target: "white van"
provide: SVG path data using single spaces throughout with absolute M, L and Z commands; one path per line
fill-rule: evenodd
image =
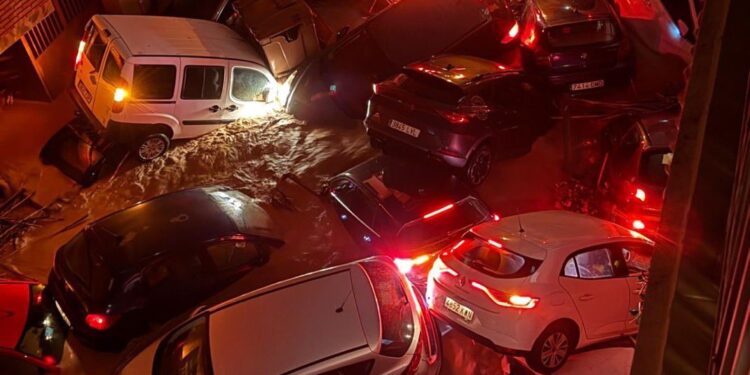
M 388 258 L 375 257 L 306 274 L 259 289 L 204 310 L 198 309 L 191 318 L 175 327 L 165 329 L 160 338 L 144 347 L 133 347 L 123 358 L 114 373 L 123 375 L 152 373 L 157 374 L 326 374 L 436 375 L 440 369 L 442 355 L 439 333 L 420 295 Z
M 133 147 L 136 156 L 143 161 L 151 160 L 160 156 L 168 149 L 171 139 L 195 138 L 239 118 L 251 116 L 266 108 L 274 98 L 277 84 L 262 58 L 246 41 L 225 25 L 205 20 L 167 17 L 119 15 L 95 15 L 88 23 L 76 57 L 73 96 L 78 105 L 93 124 L 105 129 L 108 136 Z

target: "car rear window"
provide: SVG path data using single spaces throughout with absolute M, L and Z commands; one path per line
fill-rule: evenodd
M 667 172 L 667 166 L 670 162 L 669 157 L 670 151 L 662 151 L 648 152 L 643 154 L 640 164 L 639 180 L 644 183 L 662 188 L 666 187 L 667 181 L 669 176 Z
M 409 248 L 423 246 L 444 238 L 448 235 L 465 229 L 478 223 L 485 220 L 489 216 L 489 212 L 483 204 L 474 198 L 470 197 L 454 204 L 450 208 L 426 218 L 423 216 L 418 219 L 408 223 L 403 226 L 397 235 L 398 240 L 400 245 Z M 434 213 L 448 205 L 443 207 L 436 207 Z M 425 216 L 432 213 L 425 212 Z
M 133 91 L 132 96 L 136 99 L 146 99 L 150 100 L 169 99 L 173 98 L 176 76 L 176 67 L 173 65 L 135 65 L 133 76 Z
M 196 319 L 175 331 L 165 340 L 162 343 L 156 354 L 153 373 L 156 375 L 207 375 L 212 373 L 210 366 L 210 355 L 207 342 L 208 337 L 207 318 L 204 316 Z
M 553 27 L 549 28 L 546 32 L 548 42 L 552 47 L 559 48 L 579 46 L 586 45 L 612 42 L 616 39 L 617 33 L 615 25 L 610 20 L 597 20 Z
M 110 246 L 107 242 L 111 241 L 106 234 L 97 231 L 90 227 L 80 233 L 66 245 L 63 254 L 67 268 L 74 275 L 75 281 L 93 300 L 98 300 L 106 298 L 111 293 L 114 288 L 115 279 L 107 267 L 92 249 L 103 248 Z
M 458 104 L 465 94 L 459 87 L 434 76 L 409 69 L 405 69 L 403 74 L 395 81 L 400 82 L 399 87 L 404 90 L 417 96 L 452 106 Z
M 381 354 L 386 356 L 399 357 L 404 355 L 413 341 L 414 325 L 412 309 L 400 278 L 391 268 L 379 262 L 363 262 L 362 264 L 372 283 L 380 314 L 381 319 L 382 337 Z
M 469 233 L 464 240 L 463 244 L 454 250 L 452 253 L 459 261 L 487 275 L 499 278 L 518 278 L 528 276 L 532 274 L 539 268 L 541 261 L 518 254 L 508 249 L 503 248 L 499 243 L 493 244 Z

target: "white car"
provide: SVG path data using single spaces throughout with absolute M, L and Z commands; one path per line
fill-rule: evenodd
M 122 15 L 94 15 L 87 25 L 76 56 L 73 98 L 87 119 L 98 128 L 105 129 L 112 138 L 133 147 L 135 156 L 144 161 L 154 159 L 166 151 L 172 139 L 184 139 L 197 137 L 240 118 L 251 117 L 268 109 L 276 94 L 277 86 L 262 57 L 238 34 L 223 24 L 204 20 L 169 17 Z
M 632 315 L 639 307 L 640 275 L 648 269 L 654 243 L 642 235 L 611 222 L 567 211 L 542 211 L 507 217 L 497 222 L 488 222 L 475 226 L 457 243 L 437 258 L 429 275 L 426 296 L 431 311 L 457 328 L 498 351 L 525 356 L 529 365 L 536 371 L 548 373 L 560 368 L 574 349 L 613 338 L 637 333 L 638 327 Z
M 415 289 L 398 271 L 389 258 L 369 258 L 364 260 L 311 273 L 265 287 L 196 313 L 188 320 L 170 331 L 131 358 L 126 358 L 116 372 L 122 374 L 269 374 L 437 374 L 440 366 L 440 337 L 423 300 L 416 294 Z

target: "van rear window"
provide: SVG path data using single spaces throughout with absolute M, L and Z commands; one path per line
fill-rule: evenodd
M 176 73 L 176 67 L 172 65 L 134 65 L 132 97 L 136 99 L 172 99 L 175 87 Z
M 404 355 L 411 344 L 414 334 L 414 324 L 412 312 L 412 307 L 409 302 L 406 292 L 403 288 L 400 278 L 394 271 L 384 264 L 377 262 L 363 262 L 362 265 L 370 278 L 378 305 L 381 319 L 382 331 L 382 342 L 380 354 L 393 357 L 400 357 Z

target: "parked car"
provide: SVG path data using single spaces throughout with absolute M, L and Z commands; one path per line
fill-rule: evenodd
M 237 191 L 214 187 L 190 189 L 163 195 L 109 215 L 90 224 L 57 251 L 49 279 L 49 288 L 59 311 L 76 336 L 93 346 L 116 347 L 144 331 L 148 323 L 164 321 L 199 302 L 249 271 L 267 262 L 272 248 L 282 244 L 267 213 L 243 194 Z
M 441 362 L 440 336 L 422 298 L 387 258 L 370 258 L 300 276 L 265 287 L 201 311 L 176 328 L 169 331 L 142 350 L 134 349 L 134 354 L 126 356 L 115 372 L 123 375 L 134 374 L 196 373 L 231 374 L 245 373 L 264 374 L 438 374 Z
M 505 0 L 464 1 L 458 7 L 455 0 L 411 0 L 398 2 L 387 10 L 376 15 L 355 29 L 339 31 L 340 40 L 326 51 L 321 58 L 320 72 L 335 103 L 349 116 L 362 119 L 365 114 L 367 101 L 371 94 L 371 86 L 397 73 L 405 65 L 442 53 L 467 53 L 484 57 L 494 57 L 517 42 L 518 26 Z
M 474 194 L 470 188 L 453 176 L 425 165 L 407 162 L 391 156 L 381 155 L 358 165 L 332 178 L 325 192 L 354 240 L 377 254 L 393 257 L 400 270 L 409 275 L 412 280 L 423 286 L 427 272 L 436 252 L 454 239 L 460 237 L 468 228 L 494 217 L 486 205 Z
M 521 25 L 520 39 L 526 68 L 532 72 L 547 76 L 552 85 L 577 92 L 604 87 L 628 78 L 632 70 L 634 59 L 631 45 L 616 13 L 609 0 L 529 0 L 525 9 L 520 13 Z
M 494 62 L 476 57 L 455 55 L 443 55 L 408 65 L 396 76 L 373 87 L 374 93 L 368 104 L 368 112 L 364 123 L 373 143 L 380 146 L 390 143 L 402 144 L 417 149 L 430 157 L 441 161 L 449 166 L 462 170 L 463 177 L 470 185 L 479 185 L 489 174 L 493 161 L 500 155 L 529 150 L 536 136 L 545 128 L 549 121 L 547 100 L 542 85 L 535 79 L 516 69 L 512 69 Z
M 678 135 L 677 118 L 680 112 L 667 112 L 644 116 L 634 116 L 628 115 L 619 117 L 610 122 L 603 132 L 602 146 L 605 157 L 600 171 L 601 179 L 599 190 L 605 203 L 602 212 L 613 221 L 649 236 L 658 233 L 665 188 L 668 180 L 673 151 Z
M 169 17 L 118 15 L 94 15 L 88 23 L 76 57 L 73 97 L 81 111 L 92 124 L 107 131 L 114 140 L 132 146 L 137 157 L 144 161 L 160 157 L 168 148 L 171 140 L 197 137 L 240 118 L 251 116 L 264 108 L 275 96 L 276 84 L 263 59 L 247 42 L 225 25 L 204 20 Z
M 50 301 L 43 298 L 44 285 L 33 282 L 1 280 L 0 285 L 0 339 L 0 367 L 3 373 L 19 375 L 35 375 L 60 372 L 58 365 L 62 359 L 67 328 L 55 312 L 54 307 Z
M 648 268 L 654 242 L 633 231 L 604 220 L 567 211 L 541 211 L 503 218 L 498 222 L 483 223 L 473 228 L 459 241 L 439 256 L 430 272 L 426 298 L 432 311 L 455 327 L 498 351 L 525 356 L 528 364 L 535 370 L 544 373 L 554 372 L 563 365 L 572 351 L 600 341 L 637 333 L 638 326 L 630 313 L 637 311 L 640 297 L 634 290 L 639 290 L 639 278 Z

